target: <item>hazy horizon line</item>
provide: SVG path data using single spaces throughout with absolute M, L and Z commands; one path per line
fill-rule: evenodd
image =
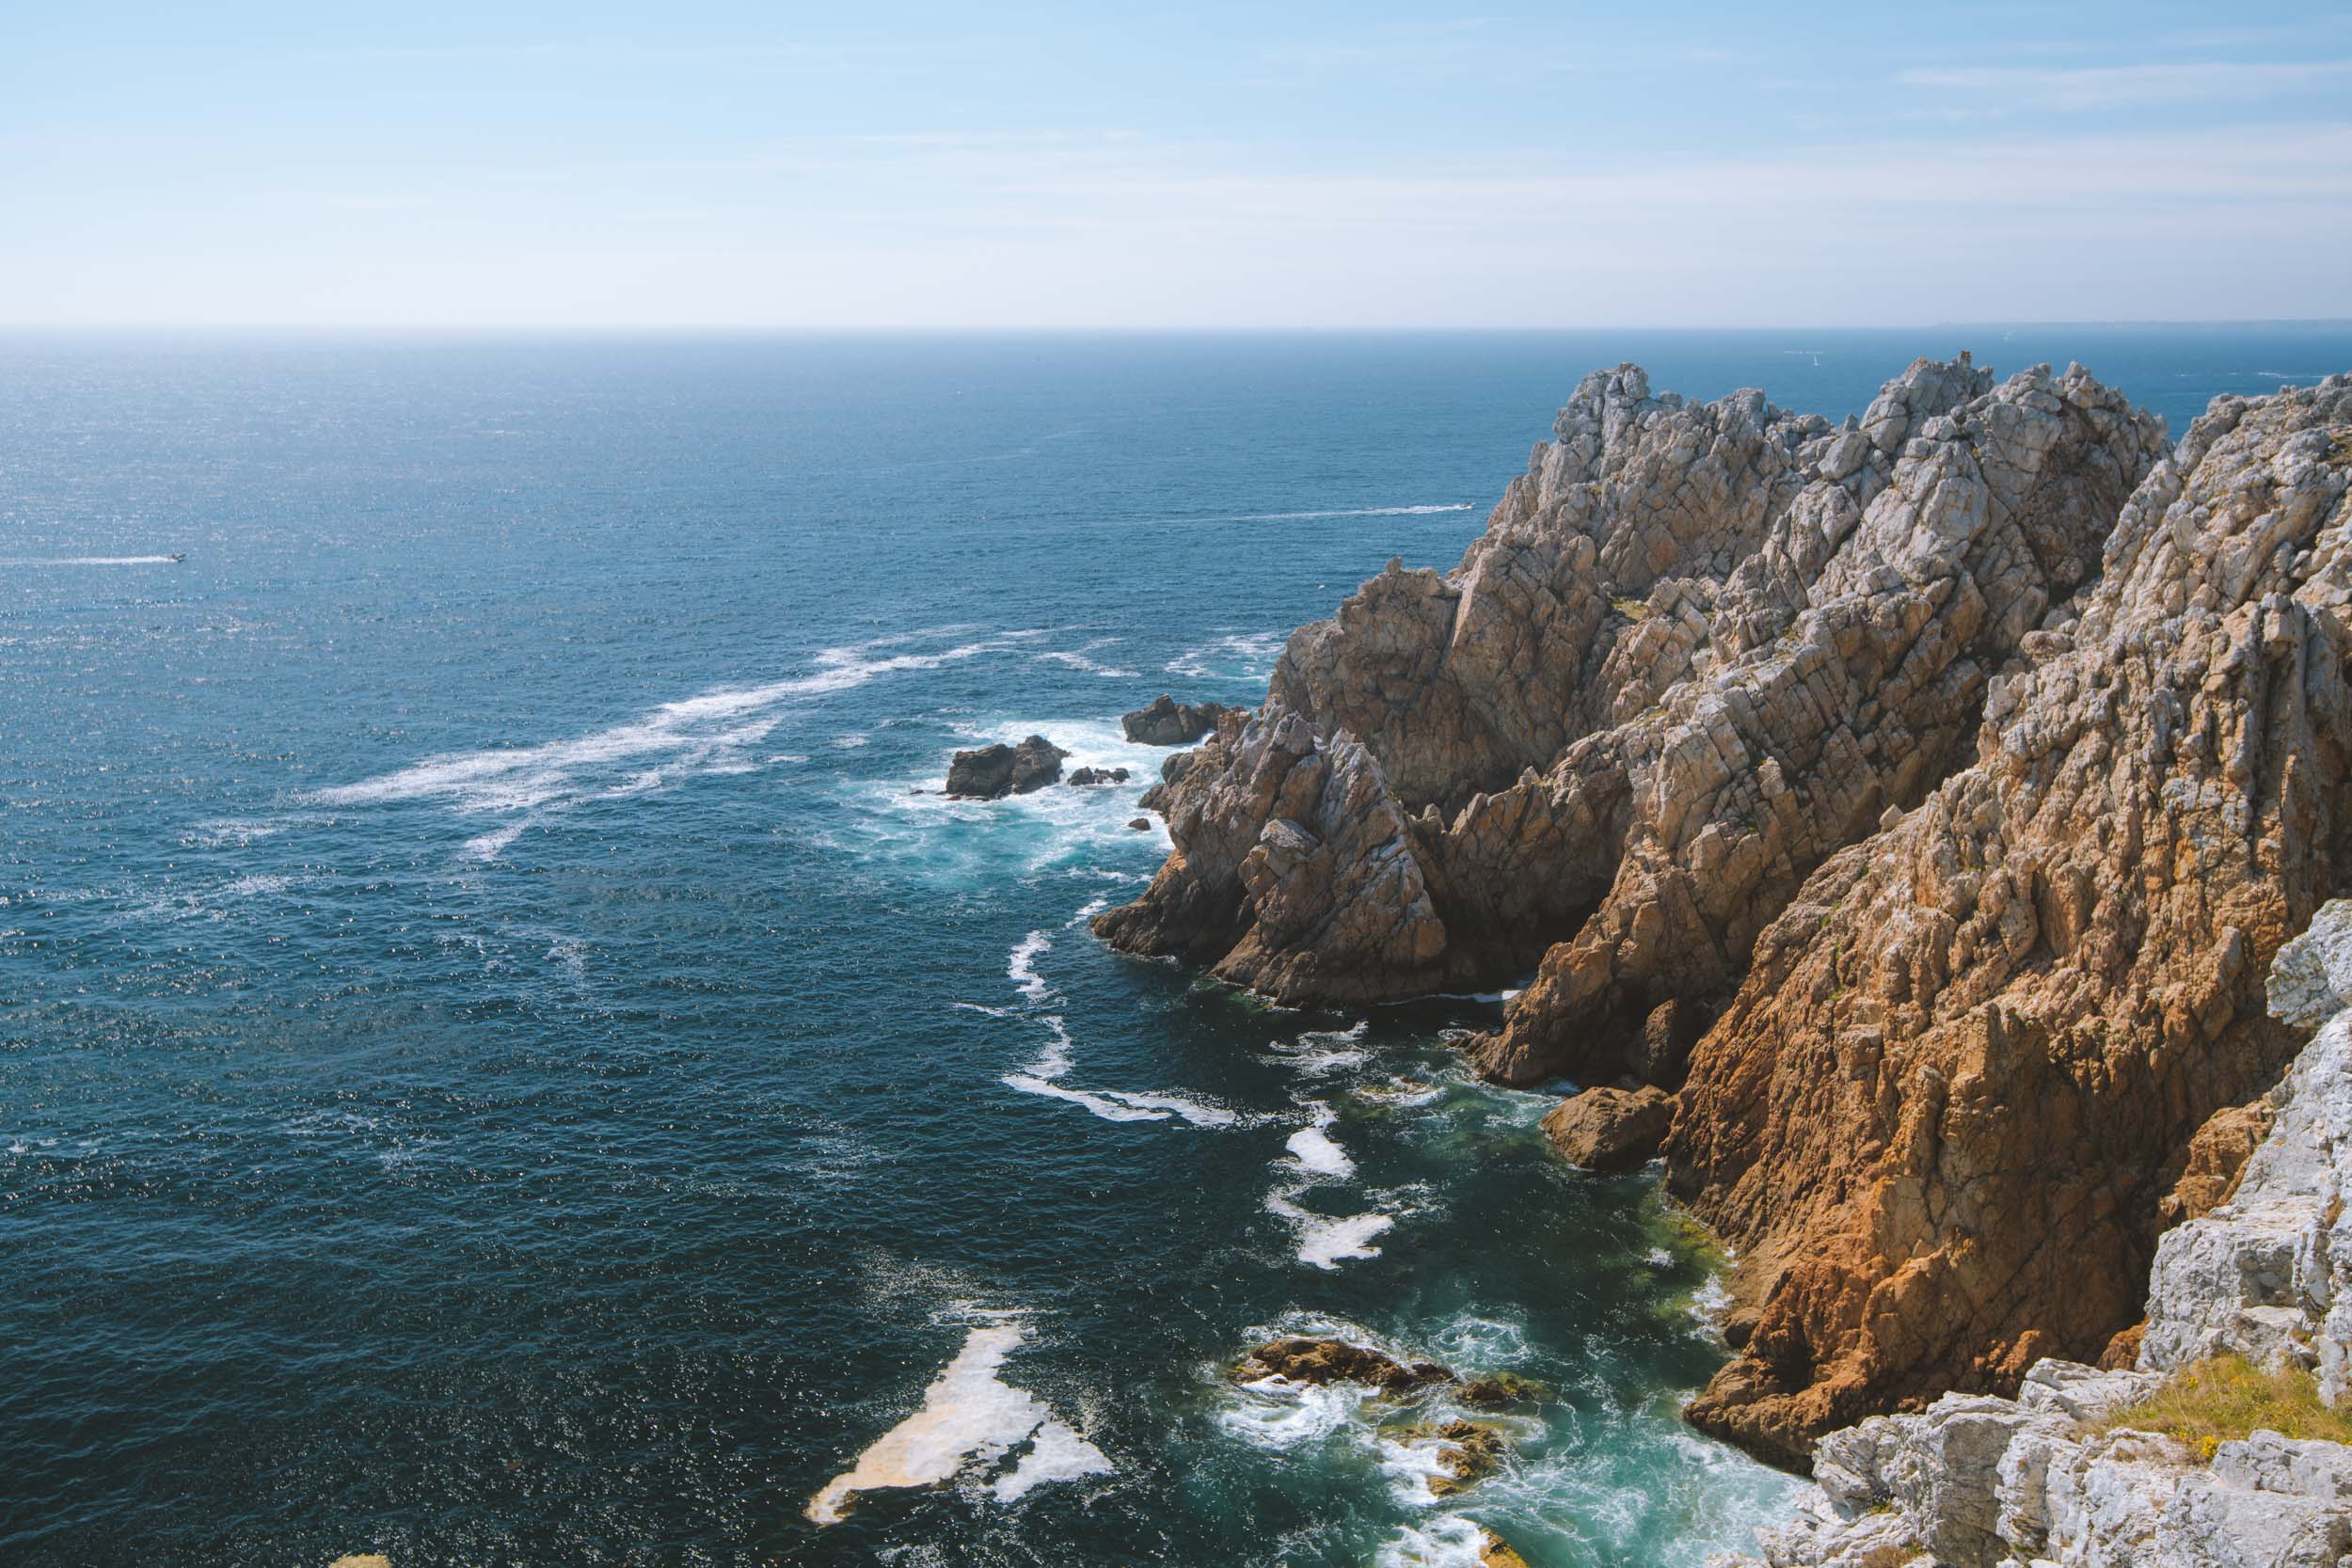
M 1359 336 L 1505 335 L 1537 333 L 1893 332 L 1898 331 L 2202 328 L 2352 329 L 2352 315 L 2313 317 L 2251 317 L 1997 318 L 1849 324 L 1796 321 L 1743 324 L 1308 325 L 1016 324 L 1011 325 L 679 323 L 347 322 L 343 323 L 158 321 L 47 322 L 0 320 L 0 335 L 113 335 L 145 333 L 212 335 L 252 333 L 317 337 L 342 335 L 397 336 L 500 335 L 537 337 L 574 336 L 820 337 Z

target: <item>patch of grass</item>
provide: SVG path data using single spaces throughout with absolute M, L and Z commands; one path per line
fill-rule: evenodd
M 2201 1459 L 2209 1461 L 2222 1442 L 2244 1438 L 2258 1429 L 2277 1432 L 2289 1438 L 2352 1443 L 2352 1414 L 2332 1408 L 2322 1400 L 2312 1374 L 2294 1368 L 2265 1372 L 2233 1354 L 2201 1362 L 2179 1370 L 2149 1396 L 2093 1424 L 2099 1433 L 2123 1428 L 2159 1433 L 2185 1441 Z
M 1609 601 L 1613 610 L 1629 620 L 1637 623 L 1645 619 L 1650 612 L 1645 599 L 1629 596 L 1613 596 Z

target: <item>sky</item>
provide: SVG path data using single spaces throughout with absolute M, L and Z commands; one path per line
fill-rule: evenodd
M 0 0 L 0 322 L 21 325 L 1295 328 L 1892 325 L 1951 322 L 2352 317 L 2352 4 L 1548 5 L 1455 14 L 1409 4 L 1078 7 L 856 4 L 259 6 Z

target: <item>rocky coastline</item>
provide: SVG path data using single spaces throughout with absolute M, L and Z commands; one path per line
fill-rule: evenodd
M 2352 692 L 2344 676 L 2352 643 L 2352 377 L 2216 404 L 2179 440 L 2078 367 L 1995 378 L 1965 356 L 1914 364 L 1844 424 L 1780 410 L 1753 391 L 1702 404 L 1652 389 L 1633 365 L 1589 375 L 1452 573 L 1391 566 L 1287 645 L 1257 713 L 1225 712 L 1152 792 L 1175 848 L 1141 899 L 1096 917 L 1097 934 L 1126 952 L 1179 956 L 1288 1005 L 1343 1005 L 1531 979 L 1493 1033 L 1466 1043 L 1480 1072 L 1516 1085 L 1565 1081 L 1624 1098 L 1555 1112 L 1555 1136 L 1613 1164 L 1662 1152 L 1670 1190 L 1737 1249 L 1731 1359 L 1687 1412 L 1696 1425 L 1797 1468 L 1831 1433 L 1953 1395 L 2011 1401 L 2043 1362 L 2125 1365 L 2219 1330 L 2150 1303 L 2150 1277 L 2216 1213 L 2270 1125 L 2266 1101 L 2308 1032 L 2264 1007 L 2264 976 L 2328 899 L 2352 887 Z

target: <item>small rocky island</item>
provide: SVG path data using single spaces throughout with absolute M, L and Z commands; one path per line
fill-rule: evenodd
M 1061 765 L 1070 753 L 1040 735 L 1031 735 L 1016 745 L 997 743 L 983 748 L 955 752 L 944 793 L 954 798 L 991 800 L 1012 794 L 1028 794 L 1056 783 L 1061 776 Z
M 2312 1012 L 2265 1008 L 2264 979 L 2352 879 L 2352 377 L 2216 404 L 2180 440 L 2080 368 L 2031 368 L 2001 381 L 1967 357 L 1913 363 L 1855 420 L 1790 414 L 1750 390 L 1706 404 L 1660 392 L 1630 364 L 1587 377 L 1453 572 L 1390 567 L 1287 645 L 1257 713 L 1224 712 L 1144 800 L 1164 814 L 1175 849 L 1140 900 L 1096 917 L 1098 935 L 1131 953 L 1180 956 L 1287 1005 L 1344 1005 L 1530 981 L 1470 1053 L 1499 1083 L 1587 1085 L 1547 1126 L 1581 1164 L 1616 1169 L 1662 1154 L 1669 1190 L 1736 1249 L 1730 1360 L 1686 1412 L 1694 1424 L 1822 1480 L 1819 1519 L 1767 1547 L 1772 1564 L 2337 1562 L 2352 1544 L 2352 1451 L 2237 1433 L 2201 1450 L 2082 1434 L 2217 1353 L 2239 1354 L 2259 1377 L 2314 1369 L 2328 1401 L 2345 1395 L 2352 1290 L 2329 1259 L 2352 1255 L 2335 1155 L 2271 1155 L 2267 1136 L 2351 1143 L 2352 1058 L 2311 1058 Z
M 1122 730 L 1129 742 L 1157 746 L 1191 745 L 1214 731 L 1225 714 L 1241 711 L 1215 704 L 1181 704 L 1165 692 L 1147 707 L 1126 713 L 1122 718 Z

